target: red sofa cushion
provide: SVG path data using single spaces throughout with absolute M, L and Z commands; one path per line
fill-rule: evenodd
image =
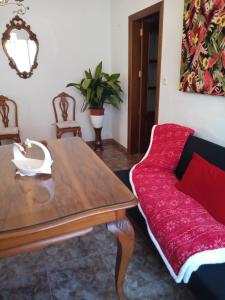
M 225 172 L 220 169 L 206 160 L 196 153 L 194 153 L 193 157 L 181 181 L 176 184 L 176 187 L 182 192 L 190 196 L 196 200 L 218 221 L 225 224 Z

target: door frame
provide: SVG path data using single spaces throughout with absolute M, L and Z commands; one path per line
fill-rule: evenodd
M 164 2 L 162 1 L 157 3 L 130 16 L 129 17 L 129 39 L 128 46 L 129 44 L 128 55 L 128 74 L 129 72 L 128 81 L 128 153 L 130 154 L 139 153 L 140 135 L 139 129 L 140 127 L 140 111 L 141 107 L 140 97 L 141 77 L 139 73 L 141 70 L 141 58 L 139 61 L 136 57 L 141 57 L 141 48 L 140 37 L 141 21 L 145 18 L 159 12 L 159 32 L 158 49 L 157 80 L 156 95 L 155 108 L 156 106 L 155 115 L 155 124 L 159 123 L 158 122 L 159 101 L 160 93 L 160 86 L 161 66 L 162 48 L 163 26 L 163 14 Z

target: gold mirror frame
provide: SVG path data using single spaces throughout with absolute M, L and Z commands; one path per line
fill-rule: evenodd
M 8 23 L 6 26 L 6 31 L 3 33 L 2 38 L 2 43 L 3 49 L 9 61 L 9 66 L 13 69 L 15 69 L 20 78 L 26 79 L 29 78 L 33 75 L 33 70 L 38 67 L 37 58 L 39 50 L 39 44 L 38 40 L 36 36 L 31 30 L 30 26 L 26 24 L 26 22 L 21 18 L 17 15 L 11 20 L 9 25 Z M 26 30 L 29 35 L 29 39 L 33 41 L 36 45 L 37 48 L 35 56 L 33 65 L 31 67 L 30 72 L 22 71 L 24 72 L 19 71 L 19 70 L 16 64 L 12 58 L 10 57 L 6 48 L 6 44 L 10 39 L 10 34 L 13 29 L 22 30 L 22 29 Z

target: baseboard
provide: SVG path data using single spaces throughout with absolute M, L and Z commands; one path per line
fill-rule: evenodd
M 114 143 L 114 140 L 112 139 L 104 139 L 102 141 L 104 146 L 105 145 Z M 94 146 L 95 141 L 94 140 L 92 141 L 86 141 L 87 144 L 91 146 Z
M 127 153 L 127 148 L 126 148 L 120 144 L 120 143 L 113 139 L 104 139 L 102 140 L 103 142 L 103 146 L 106 145 L 113 144 L 117 146 L 120 150 Z M 88 141 L 86 142 L 89 146 L 93 147 L 91 146 L 94 146 L 95 141 Z
M 112 139 L 113 142 L 123 151 L 127 152 L 127 148 L 122 145 L 118 142 L 116 140 Z

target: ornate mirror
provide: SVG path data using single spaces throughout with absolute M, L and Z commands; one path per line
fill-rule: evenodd
M 6 30 L 3 34 L 2 39 L 2 43 L 4 51 L 9 60 L 9 64 L 11 68 L 15 69 L 17 73 L 21 78 L 26 79 L 32 76 L 34 69 L 38 67 L 37 58 L 39 48 L 39 44 L 36 35 L 31 31 L 30 26 L 26 24 L 26 22 L 17 15 L 9 22 L 11 23 L 6 25 Z

